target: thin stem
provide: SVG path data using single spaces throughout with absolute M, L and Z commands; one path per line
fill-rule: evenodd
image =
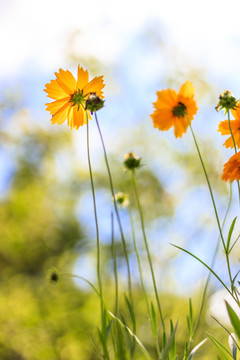
M 226 255 L 226 259 L 229 276 L 229 278 L 232 285 L 232 278 L 230 266 L 229 259 L 227 255 L 226 247 L 222 231 L 218 214 L 214 198 L 211 186 L 206 169 L 202 158 L 198 144 L 192 128 L 190 120 L 188 119 L 189 125 L 193 138 L 199 157 L 201 163 L 207 182 L 209 190 L 211 197 L 212 202 L 214 209 L 215 214 L 217 222 L 221 240 L 223 245 L 224 251 Z
M 102 284 L 100 266 L 100 247 L 99 230 L 97 212 L 96 202 L 95 191 L 92 172 L 91 160 L 90 156 L 89 135 L 89 125 L 88 116 L 87 119 L 87 148 L 88 162 L 90 178 L 92 194 L 94 210 L 95 226 L 96 230 L 97 250 L 97 272 L 98 286 L 101 305 L 101 321 L 102 333 L 105 333 L 106 322 L 105 321 L 105 314 L 103 297 L 102 290 Z M 104 355 L 104 359 L 109 359 L 108 351 L 107 349 L 106 342 L 104 345 L 102 341 Z
M 147 295 L 144 283 L 142 269 L 141 262 L 139 254 L 137 247 L 135 235 L 133 220 L 131 210 L 129 206 L 128 209 L 131 224 L 132 232 L 134 247 L 138 263 L 139 272 L 141 283 L 142 288 L 144 293 L 145 301 L 146 301 L 147 311 L 150 318 L 150 309 Z
M 161 307 L 157 289 L 155 277 L 152 263 L 151 256 L 149 249 L 148 243 L 146 235 L 144 223 L 143 214 L 140 202 L 136 185 L 135 174 L 133 169 L 132 174 L 132 181 L 136 198 L 139 212 L 140 216 L 141 225 L 144 241 L 150 267 L 152 278 L 154 289 L 156 299 L 159 313 L 163 328 L 163 329 L 165 333 L 165 325 Z
M 230 117 L 230 113 L 229 108 L 227 112 L 228 116 L 228 124 L 230 132 L 234 147 L 235 153 L 236 155 L 237 151 L 237 148 L 233 133 L 232 131 Z M 240 187 L 239 180 L 237 180 L 238 189 L 239 199 L 239 205 L 240 203 Z
M 134 247 L 138 263 L 139 272 L 141 284 L 144 295 L 147 308 L 148 315 L 151 320 L 152 321 L 148 299 L 148 298 L 144 283 L 142 269 L 141 262 L 139 254 L 137 247 L 135 234 L 134 227 L 133 219 L 131 209 L 132 208 L 128 207 L 129 216 L 131 224 L 132 232 Z M 158 356 L 158 357 L 160 356 L 160 352 L 158 342 L 158 340 L 156 336 L 156 348 Z
M 205 284 L 205 285 L 202 297 L 200 308 L 196 322 L 193 330 L 192 337 L 193 338 L 198 327 L 202 313 L 205 300 L 209 283 L 210 281 L 211 273 L 210 270 Z M 230 207 L 232 200 L 232 188 L 230 183 L 230 195 L 228 205 L 224 218 L 222 225 L 222 229 L 223 229 L 225 224 Z M 219 235 L 218 240 L 213 257 L 211 265 L 211 268 L 212 270 L 216 259 L 216 257 L 219 247 L 220 241 L 221 240 Z
M 119 312 L 119 304 L 118 287 L 118 277 L 116 252 L 114 238 L 114 222 L 113 213 L 111 213 L 111 223 L 112 237 L 111 235 L 112 241 L 112 252 L 114 269 L 115 285 L 115 312 L 117 316 Z
M 119 228 L 123 247 L 124 254 L 127 266 L 128 276 L 128 283 L 129 295 L 132 306 L 133 308 L 133 303 L 132 286 L 130 268 L 129 260 L 128 255 L 126 243 L 120 218 L 116 200 L 115 195 L 112 177 L 109 164 L 106 150 L 103 138 L 99 124 L 96 112 L 95 113 L 95 118 L 100 137 L 102 144 L 104 155 L 106 165 L 109 179 L 110 187 L 111 192 L 115 211 Z M 135 332 L 136 328 L 132 330 Z

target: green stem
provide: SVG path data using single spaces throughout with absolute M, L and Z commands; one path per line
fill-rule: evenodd
M 101 322 L 102 332 L 105 332 L 105 315 L 103 298 L 102 289 L 102 284 L 100 266 L 100 247 L 99 230 L 97 212 L 96 202 L 95 191 L 92 172 L 91 160 L 90 156 L 89 135 L 89 122 L 87 117 L 87 148 L 88 162 L 90 178 L 92 194 L 94 210 L 95 226 L 96 230 L 97 248 L 97 272 L 98 286 L 101 305 Z M 104 359 L 109 359 L 109 357 L 106 344 L 105 345 L 103 344 Z
M 149 249 L 148 243 L 146 235 L 144 223 L 143 214 L 140 202 L 136 185 L 135 174 L 133 169 L 132 171 L 132 180 L 138 208 L 140 216 L 141 226 L 144 240 L 145 246 L 147 253 L 149 264 L 151 272 L 154 289 L 156 299 L 159 313 L 163 328 L 163 329 L 165 333 L 165 325 L 163 316 L 160 302 L 157 289 L 155 277 L 152 263 L 151 256 Z
M 198 315 L 193 331 L 192 336 L 192 340 L 194 336 L 199 324 L 203 309 L 207 292 L 208 285 L 209 285 L 211 274 L 210 270 L 209 272 L 204 289 L 201 301 L 200 308 Z M 225 224 L 230 207 L 232 200 L 232 194 L 231 183 L 230 185 L 230 196 L 228 205 L 224 218 L 222 225 L 222 229 L 223 229 Z M 213 268 L 216 258 L 217 253 L 219 248 L 220 240 L 221 240 L 219 235 L 219 237 L 218 240 L 213 257 L 211 265 L 211 269 Z
M 132 231 L 132 232 L 134 247 L 138 263 L 139 272 L 141 284 L 144 295 L 147 308 L 148 315 L 151 321 L 152 321 L 152 316 L 151 318 L 150 310 L 147 293 L 145 287 L 143 277 L 141 262 L 139 254 L 137 247 L 135 235 L 134 226 L 131 209 L 129 206 L 128 209 L 130 220 Z M 158 357 L 159 359 L 160 353 L 157 336 L 156 339 L 156 348 Z
M 113 264 L 114 268 L 115 286 L 115 312 L 117 316 L 119 312 L 119 303 L 118 286 L 118 274 L 117 267 L 116 252 L 114 238 L 114 222 L 113 213 L 111 213 L 111 221 L 112 237 L 111 235 L 112 241 L 112 248 Z
M 227 112 L 228 116 L 228 124 L 230 132 L 234 147 L 235 153 L 236 155 L 237 151 L 237 148 L 235 140 L 233 134 L 231 126 L 230 115 L 230 113 L 229 108 Z M 237 180 L 238 189 L 239 199 L 239 205 L 240 203 L 240 187 L 239 180 Z
M 131 210 L 129 206 L 128 209 L 131 224 L 132 232 L 134 247 L 138 263 L 139 272 L 141 283 L 142 288 L 144 293 L 145 301 L 146 301 L 147 311 L 150 318 L 150 309 L 147 295 L 144 283 L 142 269 L 141 262 L 139 254 L 137 247 L 135 235 L 133 220 Z
M 123 247 L 124 254 L 127 266 L 128 276 L 128 283 L 129 295 L 131 303 L 133 309 L 132 283 L 131 278 L 130 267 L 127 249 L 126 243 L 120 218 L 116 200 L 115 195 L 112 177 L 109 164 L 106 150 L 103 138 L 99 124 L 96 112 L 95 113 L 95 118 L 100 137 L 103 149 L 105 161 L 109 178 L 110 188 L 112 196 L 115 211 L 119 228 Z M 134 327 L 133 332 L 135 333 L 136 329 Z
M 222 231 L 218 214 L 214 198 L 211 186 L 206 169 L 202 158 L 198 144 L 192 128 L 190 120 L 188 119 L 189 125 L 193 138 L 198 154 L 200 160 L 206 179 L 211 197 L 212 202 L 214 209 L 215 214 L 217 222 L 221 240 L 223 245 L 224 251 L 226 255 L 226 259 L 229 276 L 229 278 L 232 285 L 232 278 L 230 266 L 229 259 L 227 255 L 226 247 Z

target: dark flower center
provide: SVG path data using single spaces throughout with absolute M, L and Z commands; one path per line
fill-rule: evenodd
M 178 102 L 178 105 L 174 107 L 172 111 L 173 115 L 173 116 L 180 117 L 178 118 L 183 117 L 186 115 L 186 111 L 187 109 L 186 105 L 181 102 Z

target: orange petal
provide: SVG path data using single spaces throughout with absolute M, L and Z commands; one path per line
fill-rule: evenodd
M 166 89 L 166 90 L 157 91 L 157 99 L 156 103 L 154 103 L 155 108 L 158 109 L 174 109 L 172 108 L 178 104 L 176 102 L 177 98 L 177 94 L 174 90 L 170 89 Z
M 195 90 L 192 84 L 192 82 L 188 81 L 186 81 L 181 87 L 179 93 L 179 95 L 181 95 L 185 97 L 193 97 L 194 95 L 194 90 Z
M 152 115 L 151 113 L 151 117 L 153 121 L 153 126 L 159 129 L 160 130 L 167 130 L 173 126 L 174 120 L 173 115 L 172 117 L 172 112 L 171 110 L 163 109 L 161 110 L 156 110 Z
M 89 82 L 89 76 L 88 71 L 83 69 L 83 68 L 78 65 L 78 70 L 77 85 L 77 89 L 78 89 L 82 90 L 85 85 Z
M 66 97 L 67 93 L 60 87 L 59 83 L 55 80 L 51 80 L 51 82 L 45 85 L 46 87 L 47 88 L 43 90 L 49 95 L 47 96 L 55 100 L 58 100 L 62 98 Z
M 79 109 L 79 111 L 77 106 L 73 106 L 73 112 L 72 117 L 73 115 L 73 121 L 72 119 L 75 128 L 77 129 L 81 126 L 83 126 L 84 122 L 84 111 L 81 106 Z
M 51 121 L 53 124 L 57 123 L 59 125 L 63 123 L 66 119 L 68 115 L 69 110 L 71 106 L 71 104 L 70 103 L 66 103 L 53 115 Z
M 103 98 L 103 92 L 101 90 L 104 88 L 105 84 L 103 82 L 103 76 L 99 76 L 101 77 L 96 77 L 89 82 L 88 84 L 83 87 L 83 94 L 85 95 L 91 92 L 95 92 L 99 97 Z
M 59 73 L 56 72 L 55 74 L 57 79 L 57 81 L 63 90 L 68 94 L 73 94 L 76 89 L 76 81 L 72 74 L 69 70 L 64 71 L 66 70 L 59 69 Z
M 184 117 L 185 118 L 181 118 L 175 117 L 174 122 L 174 134 L 176 138 L 180 137 L 181 138 L 184 133 L 186 133 L 187 128 L 189 124 L 188 125 L 188 120 Z
M 67 97 L 66 97 L 62 99 L 54 101 L 55 102 L 44 104 L 47 106 L 46 110 L 48 110 L 52 116 L 54 114 L 66 103 L 69 102 L 70 98 L 70 96 L 69 96 Z

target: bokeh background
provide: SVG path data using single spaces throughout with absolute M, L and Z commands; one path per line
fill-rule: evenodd
M 218 239 L 216 221 L 205 180 L 189 130 L 181 139 L 175 139 L 172 132 L 160 132 L 153 128 L 150 117 L 157 90 L 169 87 L 178 90 L 183 82 L 190 79 L 195 87 L 199 110 L 193 125 L 212 184 L 221 220 L 229 202 L 229 186 L 221 181 L 222 167 L 232 153 L 221 146 L 225 140 L 217 131 L 218 122 L 225 119 L 224 114 L 215 112 L 219 94 L 229 88 L 238 99 L 240 92 L 240 49 L 239 4 L 238 0 L 222 1 L 139 1 L 50 1 L 11 0 L 0 2 L 0 280 L 1 287 L 0 296 L 0 357 L 5 360 L 72 359 L 97 359 L 97 352 L 94 340 L 99 319 L 99 300 L 83 281 L 70 278 L 62 280 L 57 287 L 51 287 L 46 277 L 50 269 L 55 266 L 59 271 L 83 276 L 96 284 L 96 238 L 86 152 L 86 127 L 71 132 L 65 123 L 61 126 L 51 125 L 49 113 L 45 112 L 45 103 L 49 101 L 42 89 L 59 68 L 68 69 L 76 76 L 78 63 L 88 69 L 91 77 L 104 75 L 106 103 L 98 116 L 107 149 L 116 191 L 129 191 L 139 249 L 143 249 L 139 220 L 132 194 L 130 178 L 122 169 L 123 155 L 131 150 L 142 157 L 143 166 L 138 173 L 138 181 L 159 290 L 162 294 L 164 313 L 180 323 L 177 352 L 183 353 L 188 297 L 193 297 L 194 315 L 198 310 L 201 296 L 208 273 L 197 261 L 172 247 L 170 242 L 186 248 L 210 265 Z M 106 297 L 110 307 L 114 304 L 113 267 L 111 256 L 111 214 L 113 208 L 100 140 L 94 121 L 90 123 L 91 149 L 100 225 L 100 235 L 102 246 L 102 272 L 105 279 L 104 288 L 108 290 Z M 223 294 L 215 295 L 222 287 L 212 278 L 209 290 L 209 295 L 196 342 L 206 337 L 206 331 L 215 333 L 226 342 L 226 335 L 212 319 L 212 315 L 224 320 Z M 149 326 L 141 291 L 128 214 L 121 210 L 129 251 L 140 323 L 139 336 L 150 349 L 153 345 L 144 330 Z M 117 226 L 115 234 L 118 251 L 118 262 L 122 291 L 126 291 L 126 273 Z M 220 249 L 215 266 L 217 273 L 227 282 L 226 266 Z M 238 215 L 236 190 L 233 186 L 233 201 L 225 229 L 226 233 L 234 216 Z M 206 359 L 214 352 L 213 345 L 207 343 L 195 358 Z M 233 271 L 237 272 L 239 265 L 239 250 L 237 246 L 232 255 Z M 145 280 L 151 295 L 152 286 L 146 265 Z M 235 234 L 240 230 L 237 221 Z M 141 255 L 144 262 L 145 254 L 143 250 Z

